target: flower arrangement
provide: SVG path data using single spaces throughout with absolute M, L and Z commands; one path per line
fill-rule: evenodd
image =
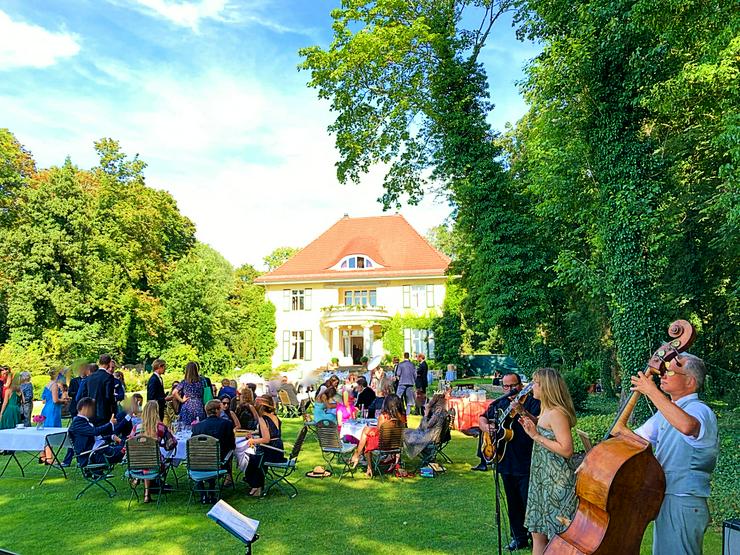
M 36 425 L 38 429 L 43 429 L 46 418 L 44 415 L 36 415 L 32 417 L 32 420 Z

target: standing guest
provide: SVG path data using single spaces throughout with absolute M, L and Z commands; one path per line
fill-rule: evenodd
M 314 421 L 318 422 L 325 420 L 332 422 L 337 423 L 337 413 L 336 390 L 333 386 L 329 386 L 321 390 L 314 403 Z
M 223 399 L 224 396 L 228 396 L 229 399 L 234 398 L 237 394 L 236 388 L 232 387 L 229 379 L 223 379 L 221 383 L 222 383 L 222 387 L 218 392 L 218 398 Z
M 533 534 L 533 555 L 542 555 L 549 538 L 564 531 L 576 511 L 578 500 L 575 491 L 575 475 L 570 459 L 573 453 L 571 429 L 576 425 L 576 416 L 571 396 L 563 379 L 556 369 L 543 368 L 536 371 L 533 377 L 533 396 L 541 402 L 541 414 L 538 418 L 517 407 L 517 412 L 522 414 L 520 421 L 524 430 L 534 441 L 526 512 L 524 525 Z
M 73 419 L 69 429 L 69 434 L 76 453 L 79 466 L 86 466 L 89 462 L 93 464 L 104 463 L 106 458 L 113 463 L 120 462 L 123 458 L 123 446 L 120 438 L 112 433 L 116 422 L 115 416 L 111 416 L 109 422 L 97 427 L 93 424 L 92 420 L 98 413 L 95 400 L 89 397 L 84 397 L 78 402 L 77 411 L 77 416 Z M 112 444 L 98 450 L 94 453 L 89 453 L 97 443 L 105 443 L 105 438 L 109 438 Z
M 76 376 L 70 380 L 70 384 L 68 388 L 68 396 L 69 398 L 68 411 L 72 419 L 77 413 L 76 404 L 77 406 L 77 396 L 84 381 L 89 374 L 89 364 L 81 364 L 77 369 L 77 376 Z
M 379 444 L 379 428 L 385 422 L 393 420 L 399 422 L 404 428 L 406 425 L 406 416 L 403 411 L 403 405 L 401 399 L 396 395 L 390 394 L 385 397 L 384 405 L 376 426 L 366 426 L 363 430 L 356 450 L 351 459 L 351 466 L 356 467 L 362 454 L 366 456 L 368 464 L 366 472 L 368 476 L 372 476 L 372 451 L 378 450 Z
M 412 429 L 404 430 L 404 442 L 409 457 L 413 458 L 417 456 L 431 444 L 438 442 L 445 422 L 448 416 L 446 404 L 446 398 L 444 394 L 439 393 L 434 395 L 427 405 L 424 418 L 422 418 L 418 428 L 414 430 Z
M 31 376 L 29 372 L 21 372 L 20 377 L 21 409 L 22 418 L 26 426 L 30 426 L 33 409 L 34 396 L 33 385 L 31 381 Z
M 159 406 L 157 402 L 152 400 L 145 405 L 142 414 L 141 422 L 134 427 L 129 437 L 132 438 L 139 434 L 157 440 L 158 445 L 162 448 L 168 451 L 172 451 L 177 446 L 177 440 L 166 426 L 161 421 L 159 417 Z M 144 499 L 144 503 L 151 503 L 151 497 L 150 492 L 151 480 L 144 479 L 145 488 Z M 164 468 L 160 468 L 161 473 Z
M 2 406 L 4 397 L 5 387 L 9 382 L 11 374 L 10 373 L 10 369 L 6 366 L 2 366 L 0 369 L 0 406 Z
M 523 429 L 520 418 L 516 417 L 510 426 L 514 436 L 506 447 L 503 458 L 498 462 L 498 470 L 501 476 L 506 497 L 510 528 L 512 540 L 508 547 L 511 551 L 528 547 L 528 532 L 524 525 L 524 520 L 526 512 L 533 444 L 533 440 Z M 506 409 L 514 396 L 523 389 L 519 375 L 515 373 L 506 373 L 501 379 L 506 396 L 490 404 L 485 413 L 479 417 L 479 437 L 477 454 L 481 463 L 470 470 L 486 471 L 490 462 L 483 456 L 482 443 L 484 435 L 495 433 L 495 422 L 498 411 Z M 540 401 L 530 394 L 523 403 L 523 409 L 535 417 L 540 415 Z M 499 426 L 504 423 L 498 422 Z
M 356 380 L 356 386 L 358 393 L 355 403 L 355 407 L 360 411 L 364 411 L 368 418 L 375 418 L 375 409 L 371 409 L 371 407 L 376 398 L 375 392 L 369 387 L 365 378 L 361 376 Z
M 651 378 L 639 371 L 637 376 L 631 378 L 633 391 L 638 391 L 648 397 L 658 411 L 634 432 L 650 442 L 655 450 L 655 456 L 665 472 L 666 488 L 660 511 L 654 525 L 652 554 L 657 555 L 671 555 L 679 553 L 687 555 L 697 555 L 702 553 L 703 537 L 709 522 L 707 499 L 710 495 L 710 477 L 715 467 L 719 450 L 717 417 L 710 408 L 698 398 L 697 391 L 701 389 L 706 375 L 705 362 L 693 355 L 686 353 L 679 356 L 680 362 L 671 361 L 666 372 L 661 377 L 659 390 Z
M 97 366 L 88 378 L 83 383 L 77 396 L 80 398 L 85 397 L 90 397 L 95 400 L 95 408 L 96 412 L 92 421 L 95 426 L 100 426 L 109 421 L 116 412 L 117 404 L 115 397 L 115 382 L 111 372 L 113 362 L 112 357 L 108 354 L 104 354 L 99 357 Z
M 42 399 L 44 403 L 41 413 L 45 418 L 44 426 L 57 428 L 62 426 L 61 419 L 61 410 L 62 406 L 68 399 L 64 396 L 62 388 L 59 382 L 57 381 L 58 371 L 54 369 L 48 372 L 50 380 L 46 385 L 42 393 Z
M 190 426 L 192 422 L 205 419 L 204 402 L 204 391 L 206 386 L 199 375 L 199 368 L 197 363 L 191 361 L 186 365 L 184 378 L 173 392 L 173 397 L 181 404 L 180 413 L 180 419 L 186 426 Z
M 426 402 L 426 392 L 428 385 L 428 366 L 424 354 L 420 353 L 417 356 L 418 365 L 416 371 L 415 386 L 416 388 L 415 403 L 417 414 L 424 416 L 424 405 Z
M 416 379 L 416 369 L 414 365 L 409 359 L 409 353 L 405 352 L 403 361 L 398 364 L 395 374 L 398 384 L 396 393 L 401 400 L 405 400 L 406 408 L 406 415 L 410 415 L 411 409 L 415 403 L 415 397 L 414 386 Z
M 118 370 L 113 372 L 114 380 L 114 394 L 116 401 L 118 405 L 118 409 L 120 412 L 122 403 L 125 399 L 126 391 L 125 378 L 122 372 Z
M 374 391 L 376 395 L 379 395 L 382 390 L 387 378 L 386 379 L 386 374 L 384 369 L 379 364 L 372 372 L 370 384 L 370 388 Z M 394 362 L 398 358 L 394 357 Z
M 170 394 L 165 397 L 165 408 L 163 421 L 169 428 L 177 420 L 180 410 L 180 403 L 174 398 L 174 392 L 177 388 L 180 382 L 178 381 L 174 381 L 171 388 Z
M 166 364 L 164 360 L 160 359 L 155 359 L 152 364 L 152 368 L 153 372 L 148 381 L 147 386 L 147 401 L 156 401 L 158 405 L 160 419 L 164 419 L 165 408 L 166 404 L 166 397 L 163 380 L 163 376 L 166 370 Z
M 255 497 L 261 496 L 265 478 L 263 467 L 263 462 L 285 462 L 283 441 L 281 435 L 281 423 L 275 413 L 275 406 L 270 395 L 258 397 L 256 404 L 259 417 L 259 438 L 253 437 L 249 438 L 248 443 L 249 448 L 256 447 L 256 456 L 250 457 L 244 476 L 245 480 L 251 488 L 249 495 Z
M 212 400 L 207 403 L 205 410 L 207 417 L 202 421 L 195 425 L 192 430 L 193 436 L 202 435 L 207 435 L 215 438 L 219 441 L 220 449 L 220 456 L 223 462 L 222 468 L 228 472 L 228 480 L 232 480 L 231 475 L 231 462 L 235 445 L 234 426 L 232 422 L 219 417 L 222 407 L 221 402 L 217 400 Z M 201 499 L 202 504 L 217 502 L 213 497 L 206 494 L 202 494 Z M 211 480 L 207 482 L 209 489 L 214 489 L 215 483 Z
M 20 376 L 16 376 L 5 388 L 3 403 L 0 409 L 0 429 L 9 429 L 14 428 L 21 422 L 20 399 Z

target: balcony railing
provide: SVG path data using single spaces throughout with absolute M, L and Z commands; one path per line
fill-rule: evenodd
M 354 305 L 333 305 L 322 308 L 322 318 L 324 322 L 328 324 L 332 323 L 341 324 L 344 322 L 349 323 L 360 323 L 370 321 L 387 320 L 392 318 L 384 306 L 360 305 Z

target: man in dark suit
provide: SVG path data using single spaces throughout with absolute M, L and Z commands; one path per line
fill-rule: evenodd
M 203 434 L 218 439 L 220 446 L 220 455 L 224 462 L 222 468 L 228 471 L 231 480 L 231 461 L 235 445 L 234 425 L 232 421 L 220 418 L 222 407 L 221 402 L 217 400 L 211 400 L 206 405 L 205 410 L 207 418 L 192 427 L 192 436 Z M 215 502 L 213 496 L 201 495 L 201 503 Z M 211 482 L 208 487 L 212 488 L 214 484 Z
M 155 400 L 158 404 L 160 420 L 164 420 L 164 415 L 166 400 L 166 396 L 162 377 L 166 370 L 166 364 L 164 360 L 160 359 L 153 360 L 152 366 L 153 372 L 147 384 L 147 401 Z
M 84 381 L 89 374 L 88 364 L 83 364 L 77 369 L 78 375 L 71 379 L 68 389 L 68 395 L 70 399 L 68 407 L 68 411 L 71 417 L 77 416 L 77 396 Z
M 424 406 L 426 399 L 426 391 L 428 387 L 428 366 L 425 359 L 425 355 L 420 352 L 417 356 L 418 365 L 416 371 L 415 387 L 416 389 L 416 403 L 417 413 L 422 416 L 424 415 Z
M 108 422 L 100 426 L 95 426 L 92 421 L 92 417 L 96 414 L 96 401 L 89 397 L 84 397 L 79 402 L 77 408 L 78 414 L 73 419 L 69 429 L 69 433 L 74 449 L 77 454 L 78 465 L 85 466 L 90 462 L 94 464 L 104 462 L 106 456 L 113 463 L 122 461 L 123 456 L 121 439 L 113 433 L 116 422 L 115 417 L 111 417 Z M 113 443 L 91 454 L 82 454 L 93 449 L 98 440 Z
M 97 370 L 93 371 L 89 377 L 84 381 L 78 394 L 78 398 L 91 397 L 96 401 L 95 413 L 92 418 L 93 425 L 99 426 L 109 421 L 116 411 L 117 405 L 114 389 L 115 385 L 115 381 L 110 372 L 112 367 L 113 362 L 111 356 L 107 354 L 103 354 L 99 358 Z

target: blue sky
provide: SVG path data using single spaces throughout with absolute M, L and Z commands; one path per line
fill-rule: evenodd
M 0 127 L 8 127 L 31 152 L 41 167 L 61 163 L 68 154 L 76 164 L 86 168 L 96 164 L 93 141 L 104 136 L 118 139 L 126 153 L 139 154 L 149 165 L 146 173 L 148 185 L 170 191 L 182 211 L 196 223 L 199 239 L 215 247 L 234 264 L 247 262 L 260 266 L 262 257 L 280 245 L 303 246 L 347 212 L 353 217 L 380 214 L 382 168 L 376 168 L 357 186 L 338 185 L 335 174 L 336 153 L 326 128 L 333 118 L 327 107 L 306 84 L 308 74 L 297 71 L 299 48 L 315 44 L 327 46 L 331 39 L 330 12 L 339 2 L 320 0 L 64 0 L 4 0 L 0 5 Z M 481 58 L 488 72 L 492 98 L 497 106 L 489 120 L 498 129 L 522 116 L 526 108 L 515 86 L 525 62 L 537 54 L 537 47 L 516 41 L 508 19 L 497 25 Z M 448 207 L 430 197 L 417 207 L 408 207 L 401 211 L 421 233 L 446 219 Z

